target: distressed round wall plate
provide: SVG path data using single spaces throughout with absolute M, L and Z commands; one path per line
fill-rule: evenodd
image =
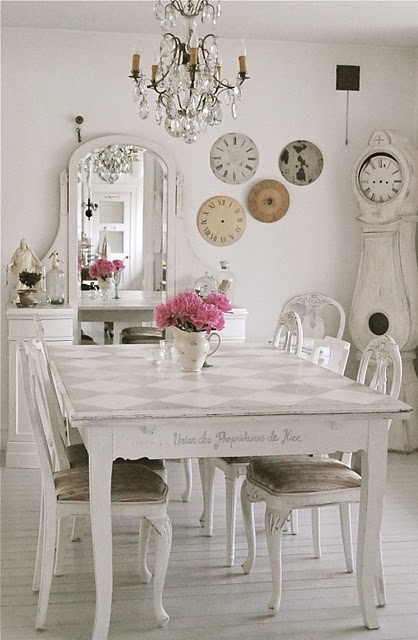
M 248 208 L 252 216 L 259 221 L 269 223 L 274 222 L 282 218 L 288 210 L 290 200 L 288 191 L 283 184 L 275 180 L 264 180 L 256 184 L 249 193 L 247 202 Z
M 292 184 L 302 186 L 308 185 L 315 181 L 320 175 L 322 171 L 324 162 L 322 154 L 320 150 L 314 143 L 304 140 L 295 140 L 286 145 L 281 152 L 279 159 L 279 168 L 282 175 L 286 180 Z

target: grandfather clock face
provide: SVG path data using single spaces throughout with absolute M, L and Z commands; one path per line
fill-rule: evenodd
M 396 198 L 403 184 L 403 176 L 400 164 L 392 154 L 381 152 L 376 152 L 367 157 L 362 164 L 358 173 L 358 186 L 360 191 L 365 198 L 371 202 L 376 204 L 389 202 Z

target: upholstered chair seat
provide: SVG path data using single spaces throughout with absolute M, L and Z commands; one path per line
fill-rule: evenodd
M 267 457 L 259 458 L 252 458 L 247 471 L 247 478 L 257 485 L 272 493 L 286 494 L 319 492 L 361 487 L 361 476 L 340 461 L 330 458 L 316 459 L 306 455 L 295 455 L 293 456 Z
M 111 497 L 112 502 L 139 502 L 143 503 L 156 502 L 163 502 L 166 498 L 168 488 L 163 479 L 153 471 L 142 465 L 135 463 L 128 463 L 121 465 L 115 465 L 112 472 Z M 87 467 L 82 467 L 75 469 L 70 469 L 56 472 L 53 474 L 56 491 L 57 499 L 62 501 L 66 500 L 77 501 L 89 501 L 89 471 Z

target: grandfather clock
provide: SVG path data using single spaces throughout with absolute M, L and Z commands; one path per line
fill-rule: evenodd
M 355 163 L 352 176 L 352 186 L 360 211 L 358 218 L 361 227 L 362 239 L 360 265 L 349 320 L 349 328 L 352 341 L 361 352 L 370 340 L 386 333 L 392 336 L 401 350 L 403 365 L 403 381 L 400 398 L 415 408 L 410 420 L 393 421 L 389 436 L 389 447 L 393 450 L 408 452 L 418 449 L 418 379 L 414 369 L 415 349 L 418 343 L 418 274 L 415 238 L 418 215 L 418 150 L 404 137 L 398 133 L 386 130 L 376 130 L 371 135 L 367 148 L 359 157 Z

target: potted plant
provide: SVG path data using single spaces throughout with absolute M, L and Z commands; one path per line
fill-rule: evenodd
M 24 270 L 19 273 L 18 277 L 20 282 L 25 288 L 21 288 L 17 291 L 19 298 L 21 306 L 32 306 L 37 304 L 37 291 L 36 286 L 40 281 L 42 277 L 42 274 L 37 272 Z

